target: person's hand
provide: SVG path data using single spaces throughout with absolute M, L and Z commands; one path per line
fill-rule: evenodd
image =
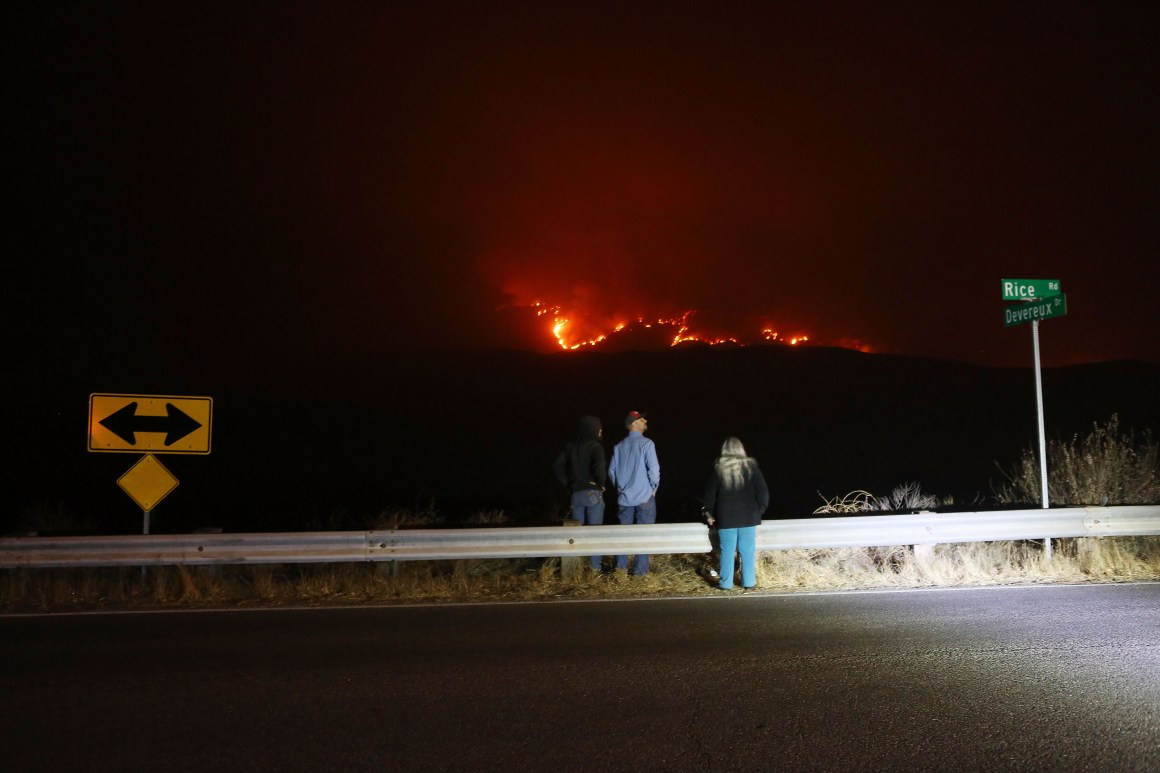
M 716 519 L 711 516 L 707 516 L 707 522 L 709 526 L 713 526 L 715 524 L 715 520 Z

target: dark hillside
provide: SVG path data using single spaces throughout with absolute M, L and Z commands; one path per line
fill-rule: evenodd
M 901 483 L 916 481 L 929 493 L 954 496 L 961 507 L 988 507 L 996 461 L 1008 466 L 1037 441 L 1033 369 L 990 369 L 943 361 L 818 348 L 758 347 L 735 349 L 693 347 L 667 351 L 538 355 L 523 353 L 398 355 L 350 364 L 318 365 L 265 389 L 194 379 L 175 384 L 149 375 L 123 385 L 124 393 L 210 395 L 215 403 L 213 452 L 207 456 L 162 458 L 182 483 L 154 512 L 155 531 L 180 531 L 213 524 L 229 531 L 356 527 L 386 507 L 435 507 L 452 518 L 484 509 L 503 509 L 532 524 L 562 513 L 563 497 L 551 481 L 550 463 L 583 413 L 602 417 L 608 450 L 624 434 L 619 422 L 628 409 L 647 411 L 662 466 L 661 519 L 695 519 L 701 488 L 723 438 L 736 434 L 761 463 L 775 492 L 771 517 L 803 517 L 827 499 L 861 488 L 882 495 Z M 29 512 L 53 507 L 82 518 L 89 528 L 132 533 L 141 528 L 141 511 L 115 484 L 137 457 L 131 454 L 91 454 L 84 451 L 88 392 L 111 391 L 107 384 L 72 390 L 58 386 L 37 391 L 39 402 L 6 407 L 5 423 L 16 431 L 21 454 L 5 471 L 5 532 L 17 528 Z M 1117 362 L 1046 370 L 1044 377 L 1048 437 L 1071 437 L 1118 413 L 1123 429 L 1160 429 L 1160 365 Z

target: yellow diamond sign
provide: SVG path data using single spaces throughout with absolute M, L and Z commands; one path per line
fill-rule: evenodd
M 169 493 L 180 483 L 167 468 L 152 454 L 146 454 L 123 475 L 118 480 L 118 485 L 145 511 L 150 511 Z

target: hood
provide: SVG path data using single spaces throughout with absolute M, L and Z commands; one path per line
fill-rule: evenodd
M 578 419 L 577 436 L 578 439 L 584 441 L 597 439 L 602 426 L 600 419 L 592 416 L 585 416 Z

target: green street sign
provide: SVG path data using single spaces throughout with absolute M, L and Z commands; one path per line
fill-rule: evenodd
M 1030 301 L 1047 298 L 1057 297 L 1061 295 L 1061 282 L 1057 279 L 1002 279 L 1002 300 L 1009 300 Z
M 1009 327 L 1029 322 L 1046 320 L 1066 315 L 1067 311 L 1066 295 L 1061 293 L 1058 297 L 1006 307 L 1004 311 L 1004 325 Z

